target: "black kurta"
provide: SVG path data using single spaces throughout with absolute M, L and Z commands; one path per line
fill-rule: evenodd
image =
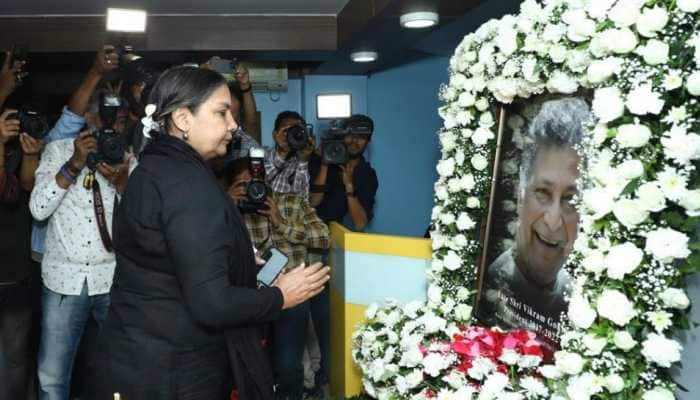
M 256 267 L 251 243 L 240 213 L 217 183 L 214 176 L 201 158 L 185 141 L 162 134 L 144 149 L 138 166 L 131 176 L 113 224 L 117 266 L 111 293 L 111 306 L 107 320 L 101 332 L 89 398 L 104 399 L 119 391 L 126 400 L 168 400 L 181 398 L 183 391 L 189 391 L 194 399 L 215 399 L 228 395 L 233 371 L 238 378 L 241 371 L 263 371 L 267 370 L 256 325 L 275 319 L 284 301 L 278 288 L 256 289 Z

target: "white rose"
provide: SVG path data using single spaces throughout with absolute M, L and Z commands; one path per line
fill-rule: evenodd
M 454 237 L 453 241 L 456 246 L 460 249 L 465 248 L 468 243 L 467 237 L 462 234 L 459 234 Z
M 608 191 L 603 188 L 593 188 L 585 191 L 583 195 L 583 202 L 587 209 L 591 211 L 593 219 L 599 219 L 611 212 L 614 205 L 614 196 Z
M 443 370 L 449 366 L 449 359 L 437 353 L 430 353 L 422 360 L 422 364 L 424 369 L 424 372 L 430 376 L 434 377 L 438 377 Z
M 436 185 L 435 192 L 435 194 L 438 199 L 443 201 L 447 199 L 449 195 L 448 192 L 447 188 L 443 185 Z
M 455 216 L 452 214 L 448 212 L 447 213 L 443 213 L 440 217 L 440 221 L 443 225 L 447 226 L 455 222 Z
M 668 91 L 673 90 L 683 85 L 683 79 L 681 75 L 679 70 L 669 70 L 668 74 L 665 74 L 663 83 L 664 89 Z
M 582 265 L 586 271 L 593 273 L 597 275 L 604 271 L 605 267 L 605 257 L 602 252 L 597 250 L 593 250 L 586 255 L 582 261 Z
M 690 216 L 696 216 L 700 215 L 700 188 L 695 190 L 688 190 L 680 197 L 679 204 L 686 209 L 686 213 Z
M 608 15 L 609 19 L 614 22 L 617 26 L 624 27 L 630 26 L 636 22 L 640 15 L 640 9 L 644 2 L 643 0 L 621 0 L 611 9 Z
M 687 235 L 669 228 L 660 228 L 647 234 L 645 251 L 653 256 L 658 262 L 667 263 L 673 261 L 673 259 L 682 259 L 687 257 L 691 254 L 688 248 L 688 241 L 689 239 Z
M 656 387 L 653 389 L 645 392 L 642 397 L 642 400 L 675 400 L 675 396 L 671 391 L 666 388 L 660 387 Z M 683 0 L 678 0 L 679 4 Z
M 520 380 L 520 385 L 526 392 L 528 398 L 539 397 L 545 397 L 549 395 L 549 391 L 542 381 L 533 377 L 529 376 L 524 378 Z
M 632 52 L 636 47 L 638 43 L 637 35 L 629 29 L 624 28 L 620 29 L 615 29 L 606 31 L 607 40 L 611 40 L 608 43 L 611 51 L 617 54 L 626 54 Z
M 447 254 L 443 259 L 444 264 L 447 269 L 451 271 L 454 271 L 462 267 L 462 260 L 459 255 L 455 252 L 450 250 Z
M 468 305 L 464 304 L 460 304 L 455 307 L 454 312 L 456 318 L 461 321 L 468 321 L 471 316 L 472 312 L 472 307 Z
M 446 178 L 452 176 L 453 172 L 454 174 L 455 164 L 454 159 L 448 158 L 449 159 L 442 160 L 438 163 L 436 168 L 439 175 Z
M 460 185 L 462 189 L 463 190 L 467 191 L 471 191 L 475 186 L 475 181 L 473 175 L 469 174 L 467 174 L 460 179 Z
M 463 92 L 463 93 L 459 95 L 458 101 L 458 105 L 465 108 L 467 107 L 471 107 L 475 102 L 475 96 L 471 93 L 467 92 Z
M 613 208 L 613 213 L 618 221 L 623 225 L 629 229 L 633 228 L 646 220 L 648 216 L 648 212 L 635 200 L 627 199 L 620 199 L 615 204 Z
M 569 303 L 568 314 L 569 318 L 575 326 L 581 329 L 588 329 L 596 318 L 596 312 L 590 305 L 586 299 L 579 295 L 574 295 Z
M 656 183 L 652 182 L 648 182 L 641 185 L 637 190 L 637 203 L 644 209 L 651 212 L 658 212 L 664 209 L 666 205 L 666 200 L 664 194 Z
M 440 139 L 443 151 L 448 152 L 452 150 L 456 147 L 457 141 L 457 136 L 451 131 L 446 131 L 440 134 Z
M 618 393 L 624 389 L 625 383 L 623 379 L 620 375 L 616 374 L 613 374 L 606 376 L 604 381 L 604 385 L 609 392 L 614 394 Z
M 511 27 L 503 29 L 500 29 L 498 35 L 495 39 L 495 43 L 502 53 L 508 56 L 517 50 L 517 31 Z
M 684 12 L 689 13 L 693 13 L 699 10 L 700 10 L 700 0 L 676 0 L 676 4 L 679 9 Z
M 600 60 L 596 60 L 592 61 L 587 70 L 587 77 L 589 82 L 593 84 L 598 84 L 603 82 L 610 78 L 614 74 L 619 72 L 622 61 L 620 58 L 610 57 Z
M 675 340 L 668 339 L 662 335 L 661 335 L 652 332 L 642 344 L 642 355 L 648 360 L 662 367 L 669 368 L 672 363 L 680 361 L 682 346 Z
M 467 200 L 467 207 L 470 208 L 477 208 L 480 206 L 480 202 L 478 198 L 474 197 L 469 197 Z
M 497 100 L 503 103 L 508 104 L 512 102 L 514 98 L 517 94 L 517 81 L 513 79 L 509 79 L 501 77 L 497 77 L 497 78 L 490 80 L 488 84 L 488 88 Z
M 466 212 L 461 212 L 457 220 L 457 228 L 461 231 L 466 231 L 474 227 L 475 223 L 469 216 Z
M 482 97 L 483 98 L 479 98 L 475 103 L 475 107 L 476 107 L 478 111 L 485 111 L 489 106 L 488 100 L 487 99 Z
M 584 10 L 568 10 L 562 16 L 562 20 L 567 23 L 567 37 L 574 42 L 582 42 L 587 40 L 595 31 L 595 22 L 587 17 Z
M 548 379 L 558 379 L 562 377 L 562 371 L 559 370 L 556 366 L 552 365 L 544 365 L 540 367 L 539 366 L 539 371 L 542 375 L 543 376 Z
M 668 288 L 658 296 L 667 307 L 682 310 L 686 309 L 690 304 L 689 299 L 684 291 L 680 289 L 676 288 Z
M 475 131 L 471 138 L 472 142 L 476 145 L 485 145 L 487 142 L 495 137 L 493 132 L 489 128 L 483 127 L 478 127 Z
M 429 302 L 433 303 L 434 304 L 440 304 L 442 301 L 442 288 L 434 284 L 429 286 L 427 295 Z
M 578 354 L 565 351 L 557 351 L 554 355 L 555 359 L 555 363 L 556 367 L 564 373 L 571 375 L 576 375 L 580 373 L 583 367 L 583 358 Z
M 619 326 L 624 326 L 633 318 L 637 315 L 637 311 L 634 309 L 634 305 L 622 292 L 612 289 L 604 289 L 597 301 L 597 311 L 600 316 L 610 320 Z
M 548 90 L 553 93 L 559 93 L 570 94 L 575 92 L 578 88 L 578 82 L 574 78 L 567 74 L 563 72 L 559 71 L 555 71 L 551 76 L 546 85 Z
M 591 61 L 589 56 L 587 52 L 582 50 L 570 50 L 567 54 L 566 66 L 572 71 L 578 73 L 583 72 L 587 68 Z
M 627 331 L 615 331 L 613 338 L 614 345 L 624 351 L 628 351 L 634 347 L 637 343 Z
M 472 165 L 476 170 L 481 171 L 485 169 L 488 165 L 488 163 L 487 158 L 480 154 L 475 154 L 470 160 Z
M 651 136 L 651 131 L 647 126 L 640 124 L 623 124 L 617 128 L 617 134 L 614 138 L 622 148 L 638 148 L 647 144 Z
M 587 349 L 585 355 L 590 356 L 595 356 L 600 354 L 605 346 L 607 342 L 606 338 L 597 337 L 593 334 L 587 334 L 583 337 L 582 342 Z
M 493 399 L 509 384 L 509 379 L 506 375 L 502 373 L 496 372 L 489 376 L 481 387 L 479 397 L 486 399 Z
M 630 92 L 627 97 L 626 105 L 630 112 L 637 115 L 644 115 L 648 113 L 653 114 L 659 114 L 663 108 L 664 102 L 659 93 L 653 92 L 651 84 L 642 84 Z
M 634 159 L 626 160 L 617 167 L 617 169 L 619 172 L 625 179 L 630 180 L 634 179 L 643 175 L 644 171 L 644 167 L 641 161 Z
M 615 87 L 608 87 L 595 90 L 594 99 L 592 103 L 592 112 L 599 118 L 600 122 L 605 123 L 612 121 L 623 115 L 624 109 L 624 103 L 619 89 Z
M 668 22 L 668 13 L 664 7 L 655 7 L 651 9 L 645 8 L 642 12 L 636 23 L 638 32 L 643 36 L 648 37 L 655 37 L 658 31 L 661 31 Z
M 664 64 L 668 62 L 669 58 L 669 46 L 665 43 L 655 39 L 650 39 L 646 45 L 641 47 L 637 49 L 637 53 L 641 55 L 646 63 L 649 65 L 655 65 Z
M 549 56 L 551 60 L 555 63 L 561 63 L 565 61 L 567 53 L 567 49 L 563 46 L 558 44 L 553 46 L 552 46 L 549 51 Z
M 463 150 L 461 149 L 459 149 L 456 153 L 454 158 L 457 166 L 462 166 L 465 160 L 465 154 Z
M 619 280 L 623 279 L 625 275 L 634 271 L 641 264 L 644 254 L 642 250 L 630 242 L 625 242 L 625 243 L 611 247 L 605 259 L 605 263 L 607 270 L 607 274 L 610 278 Z
M 689 93 L 694 96 L 700 96 L 700 71 L 695 71 L 688 76 L 686 83 L 686 87 Z

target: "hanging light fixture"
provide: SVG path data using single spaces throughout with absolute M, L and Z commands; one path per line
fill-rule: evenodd
M 374 51 L 357 51 L 350 54 L 350 57 L 353 62 L 364 63 L 376 61 L 378 57 L 378 53 Z
M 437 24 L 439 20 L 439 16 L 436 12 L 423 11 L 418 12 L 412 12 L 404 14 L 400 16 L 400 23 L 402 27 L 412 29 L 416 29 L 425 28 L 433 26 Z

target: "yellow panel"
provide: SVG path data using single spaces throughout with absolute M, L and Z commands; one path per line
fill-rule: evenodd
M 407 257 L 425 259 L 432 259 L 432 249 L 430 239 L 396 236 L 360 233 L 351 231 L 340 224 L 336 223 L 331 223 L 330 228 L 332 238 L 335 245 L 347 251 Z
M 343 300 L 332 287 L 330 294 L 331 306 L 331 392 L 333 398 L 345 398 L 354 396 L 362 392 L 361 373 L 352 360 L 352 335 L 356 326 L 365 319 L 366 306 L 343 303 Z

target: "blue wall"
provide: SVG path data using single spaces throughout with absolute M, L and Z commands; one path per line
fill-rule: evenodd
M 275 117 L 280 111 L 291 110 L 300 112 L 314 128 L 317 140 L 326 123 L 316 119 L 316 94 L 344 92 L 352 94 L 352 112 L 366 114 L 373 118 L 375 125 L 375 133 L 365 155 L 377 172 L 379 180 L 375 217 L 367 229 L 370 232 L 409 236 L 422 236 L 427 228 L 432 207 L 433 184 L 437 176 L 435 166 L 439 156 L 437 131 L 441 123 L 437 110 L 439 103 L 437 95 L 440 84 L 447 80 L 448 57 L 436 57 L 368 76 L 308 75 L 301 79 L 290 79 L 287 92 L 270 94 L 262 92 L 255 93 L 256 101 L 262 116 L 262 140 L 264 145 L 273 145 L 272 132 Z
M 439 57 L 421 61 L 372 75 L 368 79 L 368 112 L 375 122 L 375 130 L 370 147 L 369 159 L 379 176 L 379 189 L 374 219 L 369 228 L 371 232 L 422 237 L 430 221 L 430 215 L 433 204 L 433 184 L 437 177 L 435 166 L 439 157 L 437 130 L 441 125 L 441 120 L 437 112 L 439 106 L 438 91 L 440 84 L 447 81 L 449 58 Z

